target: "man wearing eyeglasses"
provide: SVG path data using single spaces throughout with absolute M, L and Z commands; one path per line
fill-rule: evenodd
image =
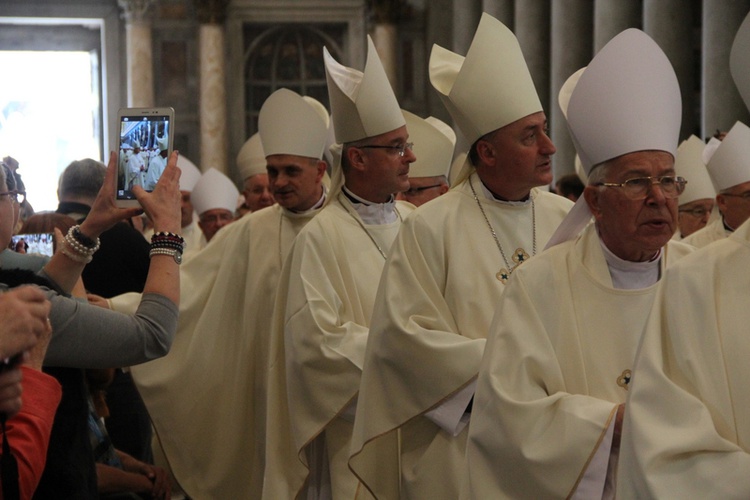
M 191 193 L 191 201 L 199 217 L 198 224 L 208 243 L 215 236 L 218 231 L 234 221 L 234 210 L 239 191 L 231 180 L 226 175 L 213 168 L 211 168 L 204 172 Z
M 732 128 L 710 157 L 707 168 L 713 184 L 717 191 L 716 202 L 721 217 L 683 240 L 684 242 L 700 248 L 728 236 L 746 220 L 750 217 L 750 128 L 741 122 L 737 122 Z
M 680 88 L 669 60 L 654 41 L 641 31 L 630 28 L 612 39 L 579 75 L 567 103 L 560 102 L 588 180 L 583 194 L 552 240 L 551 247 L 517 271 L 498 304 L 479 373 L 467 449 L 467 479 L 463 493 L 466 498 L 613 498 L 623 413 L 638 342 L 664 269 L 693 248 L 671 240 L 676 228 L 678 197 L 685 188 L 685 180 L 676 175 L 674 164 L 681 119 Z
M 332 116 L 340 165 L 334 165 L 330 194 L 323 209 L 297 236 L 280 278 L 275 309 L 276 324 L 272 332 L 269 380 L 268 423 L 266 465 L 263 498 L 355 498 L 365 491 L 347 465 L 352 427 L 373 302 L 381 272 L 401 222 L 414 209 L 410 204 L 396 201 L 394 195 L 409 188 L 410 163 L 416 160 L 405 120 L 370 37 L 364 71 L 342 66 L 324 49 L 324 56 Z M 273 195 L 279 203 L 285 192 L 278 189 Z
M 475 380 L 495 305 L 519 267 L 541 250 L 573 203 L 538 187 L 552 182 L 551 158 L 556 149 L 546 133 L 546 118 L 514 33 L 486 13 L 482 18 L 466 58 L 435 45 L 430 58 L 430 80 L 467 140 L 473 143 L 469 157 L 452 190 L 417 209 L 403 224 L 384 270 L 374 308 L 357 410 L 350 466 L 379 498 L 457 498 L 464 473 L 463 462 Z M 392 450 L 387 462 L 395 465 L 386 469 L 369 466 L 384 449 Z

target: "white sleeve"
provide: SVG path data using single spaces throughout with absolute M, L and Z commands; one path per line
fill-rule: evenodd
M 449 398 L 444 402 L 431 410 L 425 413 L 425 416 L 454 437 L 461 433 L 461 432 L 468 423 L 471 415 L 465 411 L 475 392 L 477 382 L 476 377 L 472 382 Z

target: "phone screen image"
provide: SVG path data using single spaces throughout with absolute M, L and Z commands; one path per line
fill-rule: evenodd
M 22 234 L 12 236 L 11 240 L 10 249 L 18 253 L 35 254 L 43 255 L 52 257 L 54 250 L 54 237 L 52 233 L 36 233 L 32 234 Z
M 119 115 L 118 174 L 116 196 L 117 201 L 128 200 L 136 200 L 131 188 L 137 185 L 148 191 L 152 191 L 166 166 L 168 157 L 172 149 L 173 123 L 174 112 L 170 108 L 158 109 L 147 109 L 127 108 L 121 110 Z

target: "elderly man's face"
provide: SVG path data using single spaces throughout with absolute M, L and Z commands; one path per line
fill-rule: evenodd
M 256 211 L 274 204 L 274 199 L 270 189 L 268 175 L 265 173 L 260 173 L 252 176 L 244 180 L 244 186 L 243 193 L 247 205 L 252 212 Z
M 609 250 L 622 259 L 637 262 L 649 260 L 670 240 L 676 230 L 678 198 L 667 198 L 660 186 L 652 185 L 643 199 L 635 200 L 629 198 L 621 187 L 600 187 L 588 185 L 583 193 L 594 215 L 600 236 Z M 627 154 L 610 161 L 608 173 L 604 181 L 608 183 L 621 183 L 633 178 L 644 177 L 675 176 L 674 159 L 670 154 L 660 151 L 642 151 Z
M 679 206 L 679 215 L 678 222 L 680 234 L 683 238 L 706 226 L 714 206 L 714 198 L 706 198 L 692 201 Z
M 735 229 L 744 223 L 750 216 L 750 182 L 745 182 L 727 189 L 725 193 L 717 195 L 717 204 L 726 224 Z
M 210 209 L 199 215 L 199 219 L 198 224 L 204 235 L 207 241 L 210 241 L 217 232 L 223 227 L 234 221 L 234 216 L 232 212 L 225 209 L 217 208 L 219 209 Z

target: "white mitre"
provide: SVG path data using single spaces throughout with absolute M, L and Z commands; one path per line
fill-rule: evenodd
M 347 143 L 387 133 L 406 125 L 394 93 L 371 38 L 368 35 L 368 51 L 364 72 L 344 66 L 333 59 L 327 48 L 324 48 L 324 58 L 329 98 L 337 143 Z
M 433 45 L 429 63 L 429 80 L 470 145 L 484 135 L 543 109 L 516 37 L 506 26 L 485 12 L 481 18 L 466 58 L 437 45 Z
M 285 154 L 310 158 L 321 159 L 325 150 L 328 133 L 328 114 L 323 106 L 314 104 L 310 98 L 306 99 L 291 90 L 283 88 L 276 91 L 267 98 L 259 112 L 258 127 L 263 150 L 266 156 Z
M 678 82 L 673 68 L 666 55 L 648 35 L 638 29 L 628 29 L 616 36 L 598 53 L 580 76 L 570 97 L 566 117 L 570 132 L 585 171 L 589 176 L 593 166 L 628 153 L 647 150 L 665 151 L 676 157 L 681 119 L 681 96 Z
M 199 215 L 213 209 L 224 209 L 233 213 L 236 206 L 236 201 L 239 195 L 239 191 L 231 180 L 215 168 L 211 168 L 203 174 L 193 190 L 191 196 L 191 200 L 195 210 Z
M 692 134 L 688 139 L 682 142 L 678 148 L 675 164 L 675 170 L 677 175 L 683 177 L 688 181 L 685 190 L 679 197 L 679 204 L 682 205 L 698 200 L 705 199 L 714 199 L 716 194 L 714 187 L 702 157 L 705 144 L 701 139 Z
M 740 27 L 735 37 L 730 54 L 730 72 L 737 88 L 748 110 L 750 110 L 750 12 L 745 18 Z
M 717 192 L 750 181 L 750 128 L 743 123 L 738 121 L 730 130 L 709 160 L 707 167 L 710 177 Z
M 410 164 L 409 177 L 427 177 L 448 176 L 451 165 L 456 139 L 456 134 L 447 124 L 433 117 L 425 119 L 402 109 L 409 135 L 409 141 L 414 143 L 414 153 L 416 157 L 416 161 Z
M 665 151 L 676 157 L 681 120 L 681 98 L 679 86 L 674 70 L 665 54 L 649 36 L 637 29 L 628 29 L 617 35 L 601 49 L 577 79 L 567 105 L 563 109 L 570 132 L 586 176 L 590 176 L 593 167 L 611 159 L 633 152 L 651 150 Z M 575 237 L 590 221 L 591 213 L 582 196 L 565 218 L 548 243 L 547 248 Z
M 267 173 L 265 155 L 259 133 L 254 134 L 244 143 L 239 152 L 236 161 L 237 167 L 241 177 L 243 180 L 258 174 Z
M 165 134 L 161 137 L 157 137 L 157 144 L 159 151 L 164 151 L 168 149 L 168 136 L 169 135 Z
M 199 168 L 185 156 L 178 155 L 177 166 L 181 171 L 179 182 L 180 191 L 192 192 L 195 186 L 200 179 L 202 174 Z

